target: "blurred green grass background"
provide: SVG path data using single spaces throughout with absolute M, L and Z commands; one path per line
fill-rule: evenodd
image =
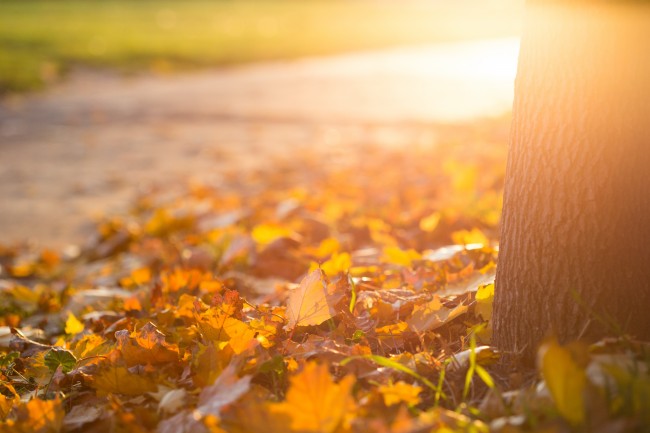
M 0 93 L 19 92 L 41 88 L 76 67 L 106 67 L 128 72 L 140 71 L 167 72 L 199 67 L 228 65 L 240 63 L 383 48 L 391 46 L 516 35 L 520 29 L 519 17 L 521 0 L 404 1 L 376 0 L 191 0 L 183 1 L 123 0 L 0 0 Z

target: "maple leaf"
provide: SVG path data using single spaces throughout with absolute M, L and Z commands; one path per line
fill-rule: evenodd
M 239 320 L 229 317 L 224 322 L 223 328 L 229 338 L 229 344 L 235 354 L 240 354 L 253 347 L 257 344 L 257 340 L 255 339 L 256 331 L 247 324 Z
M 301 282 L 298 288 L 293 290 L 289 296 L 287 308 L 287 316 L 289 320 L 288 327 L 318 325 L 333 317 L 336 313 L 335 306 L 343 295 L 334 284 L 328 284 L 323 273 L 320 269 L 316 269 L 307 275 Z
M 275 410 L 289 416 L 291 429 L 295 431 L 321 433 L 329 433 L 334 431 L 341 422 L 346 414 L 354 407 L 354 401 L 350 393 L 354 382 L 354 376 L 345 376 L 338 384 L 333 381 L 327 365 L 311 362 L 306 364 L 302 371 L 290 379 L 290 385 L 285 402 L 276 405 Z
M 147 364 L 156 365 L 177 362 L 179 358 L 178 347 L 165 342 L 165 336 L 157 328 L 153 323 L 149 322 L 138 331 L 129 335 L 128 331 L 124 330 L 116 332 L 115 336 L 118 343 L 117 347 L 121 352 L 124 359 L 128 366 L 143 364 Z

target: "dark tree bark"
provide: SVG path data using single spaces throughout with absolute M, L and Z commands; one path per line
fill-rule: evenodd
M 564 341 L 580 338 L 589 341 L 621 332 L 647 339 L 650 335 L 650 7 L 630 4 L 606 7 L 600 3 L 578 2 L 570 7 L 528 4 L 525 30 L 520 51 L 505 189 L 501 239 L 493 316 L 494 344 L 504 350 L 522 352 L 526 360 L 531 360 L 541 339 L 552 333 Z M 602 323 L 604 318 L 620 327 L 620 331 Z

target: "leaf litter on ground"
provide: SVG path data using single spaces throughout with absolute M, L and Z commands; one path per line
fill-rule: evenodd
M 189 184 L 182 196 L 151 192 L 136 199 L 129 214 L 104 217 L 86 246 L 62 252 L 4 245 L 0 249 L 0 432 L 149 432 L 319 432 L 530 431 L 641 430 L 650 427 L 648 346 L 622 337 L 590 346 L 563 346 L 550 339 L 541 347 L 539 373 L 520 364 L 515 354 L 500 353 L 489 344 L 505 151 L 505 119 L 456 129 L 441 129 L 436 144 L 402 149 L 358 144 L 332 162 L 325 150 L 269 161 L 268 171 L 226 173 L 220 185 Z

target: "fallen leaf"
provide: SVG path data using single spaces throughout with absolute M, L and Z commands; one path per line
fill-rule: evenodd
M 452 233 L 451 236 L 454 243 L 461 245 L 473 245 L 477 244 L 484 245 L 489 245 L 489 240 L 482 231 L 477 228 L 473 228 L 470 230 L 460 230 Z
M 58 433 L 62 430 L 65 413 L 61 399 L 45 400 L 35 398 L 16 408 L 16 419 L 7 421 L 6 423 L 0 423 L 0 432 L 5 433 Z
M 72 408 L 68 414 L 64 417 L 63 424 L 66 430 L 74 430 L 78 429 L 84 425 L 91 423 L 99 419 L 103 412 L 97 407 L 89 405 L 79 405 Z
M 60 365 L 62 371 L 66 373 L 70 372 L 75 366 L 77 362 L 77 360 L 73 354 L 69 351 L 63 348 L 57 347 L 53 347 L 50 351 L 45 354 L 44 361 L 45 364 L 52 373 L 54 373 Z
M 321 433 L 329 433 L 334 431 L 342 421 L 344 416 L 355 405 L 350 393 L 355 379 L 351 376 L 344 377 L 339 383 L 335 383 L 329 373 L 328 365 L 311 362 L 306 364 L 302 371 L 290 379 L 290 385 L 287 394 L 286 401 L 276 405 L 278 412 L 284 413 L 290 417 L 290 426 L 293 431 Z
M 407 250 L 403 250 L 396 246 L 386 246 L 383 250 L 382 261 L 388 263 L 407 267 L 411 267 L 414 260 L 421 260 L 421 255 L 412 249 Z
M 338 274 L 347 272 L 350 267 L 352 266 L 352 262 L 350 254 L 346 252 L 340 253 L 334 253 L 329 259 L 318 266 L 317 264 L 312 265 L 312 270 L 313 270 L 319 267 L 327 276 L 332 277 L 338 275 Z
M 425 217 L 420 220 L 419 224 L 419 228 L 423 231 L 429 233 L 433 232 L 437 228 L 441 218 L 441 213 L 436 211 Z
M 484 320 L 490 320 L 492 316 L 492 305 L 494 298 L 494 283 L 490 283 L 479 287 L 476 293 L 475 300 L 476 298 L 477 304 L 475 310 Z
M 587 379 L 585 369 L 579 366 L 572 356 L 570 351 L 561 346 L 554 338 L 543 343 L 538 352 L 542 375 L 560 414 L 573 425 L 583 424 L 586 418 L 585 405 L 585 392 L 587 384 Z
M 169 390 L 163 394 L 159 401 L 158 408 L 158 412 L 163 413 L 176 413 L 185 406 L 187 397 L 187 391 L 182 388 L 176 389 Z
M 165 342 L 165 336 L 157 328 L 153 323 L 149 322 L 139 330 L 140 331 L 129 334 L 126 330 L 116 332 L 117 347 L 120 351 L 124 359 L 128 366 L 132 366 L 140 364 L 145 364 L 158 365 L 177 362 L 179 358 L 178 347 Z
M 121 394 L 131 396 L 141 395 L 150 392 L 154 392 L 157 388 L 156 384 L 150 377 L 129 372 L 125 367 L 111 365 L 102 369 L 94 377 L 92 386 L 100 392 L 100 395 L 113 394 Z
M 203 389 L 200 395 L 197 410 L 202 415 L 210 414 L 219 417 L 221 409 L 225 406 L 234 402 L 249 390 L 252 376 L 245 376 L 241 378 L 237 376 L 235 367 L 231 364 L 220 374 L 214 384 Z
M 259 224 L 253 228 L 251 235 L 254 241 L 261 246 L 267 245 L 280 238 L 292 238 L 296 236 L 292 230 L 277 224 Z
M 342 293 L 337 293 L 336 289 L 336 285 L 328 285 L 321 270 L 317 269 L 308 274 L 301 282 L 299 286 L 290 293 L 287 305 L 287 316 L 289 320 L 288 327 L 318 325 L 333 317 L 336 313 L 335 306 L 338 301 L 342 298 Z
M 65 333 L 69 335 L 74 335 L 82 332 L 85 328 L 84 324 L 80 321 L 77 318 L 72 312 L 68 312 L 68 317 L 65 323 Z
M 379 386 L 378 390 L 381 394 L 386 406 L 392 406 L 403 402 L 410 406 L 419 404 L 421 400 L 419 396 L 422 390 L 420 386 L 408 384 L 402 381 Z
M 436 329 L 457 317 L 467 312 L 468 307 L 461 304 L 451 309 L 443 306 L 438 296 L 434 296 L 434 298 L 429 302 L 415 306 L 413 310 L 412 315 L 407 321 L 410 328 L 416 332 L 422 332 Z

